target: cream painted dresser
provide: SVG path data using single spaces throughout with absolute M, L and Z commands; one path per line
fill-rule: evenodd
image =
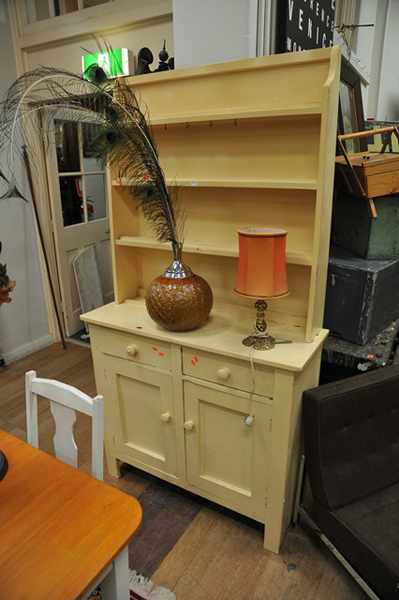
M 98 392 L 104 394 L 106 411 L 106 452 L 110 472 L 118 477 L 120 462 L 126 462 L 265 524 L 264 547 L 277 553 L 292 515 L 301 442 L 301 398 L 303 390 L 318 384 L 321 350 L 327 331 L 322 329 L 332 195 L 340 61 L 338 48 L 333 48 L 131 78 L 141 101 L 148 106 L 168 185 L 179 187 L 179 196 L 186 213 L 185 261 L 211 284 L 216 301 L 209 322 L 197 331 L 177 334 L 160 329 L 148 316 L 143 299 L 147 284 L 166 267 L 171 258 L 168 247 L 156 241 L 128 193 L 128 181 L 119 180 L 116 173 L 109 173 L 109 202 L 115 294 L 115 302 L 82 316 L 89 325 Z M 266 352 L 249 351 L 240 341 L 252 328 L 255 314 L 251 303 L 232 293 L 238 251 L 236 230 L 245 225 L 281 226 L 288 230 L 287 250 L 289 297 L 270 303 L 269 323 L 273 333 L 293 341 Z

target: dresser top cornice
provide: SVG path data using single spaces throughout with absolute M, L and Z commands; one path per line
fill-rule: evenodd
M 203 327 L 195 331 L 182 333 L 169 332 L 160 328 L 149 318 L 143 299 L 132 299 L 121 304 L 111 303 L 82 315 L 82 320 L 89 324 L 141 336 L 164 341 L 179 345 L 248 361 L 250 354 L 250 349 L 242 345 L 242 338 L 248 334 L 248 320 L 245 313 L 238 306 L 234 312 L 230 304 L 224 313 L 222 304 L 212 311 L 210 321 Z M 253 351 L 254 362 L 271 367 L 297 372 L 301 372 L 324 341 L 328 334 L 328 330 L 322 329 L 311 343 L 293 341 L 289 344 L 278 344 L 273 350 L 261 352 Z M 282 338 L 284 333 L 280 328 L 279 332 Z

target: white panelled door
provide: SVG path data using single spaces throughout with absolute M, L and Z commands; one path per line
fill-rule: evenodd
M 72 266 L 72 260 L 83 248 L 94 245 L 105 302 L 112 301 L 113 289 L 109 234 L 109 220 L 107 212 L 107 197 L 106 174 L 102 165 L 91 154 L 91 142 L 96 134 L 96 124 L 74 120 L 62 119 L 62 111 L 57 111 L 57 117 L 52 120 L 50 143 L 48 149 L 48 170 L 54 234 L 56 247 L 58 274 L 62 298 L 64 324 L 67 336 L 71 336 L 81 329 L 79 296 Z

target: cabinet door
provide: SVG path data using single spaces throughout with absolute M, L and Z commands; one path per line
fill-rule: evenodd
M 176 412 L 173 397 L 172 376 L 144 366 L 132 364 L 125 360 L 108 357 L 107 362 L 106 376 L 108 392 L 104 399 L 106 403 L 113 403 L 105 413 L 114 415 L 111 422 L 105 424 L 113 429 L 112 435 L 106 436 L 113 441 L 115 454 L 122 460 L 138 466 L 143 465 L 167 475 L 178 476 L 177 459 L 176 428 Z
M 227 506 L 263 521 L 265 516 L 265 508 L 268 464 L 268 443 L 269 439 L 271 406 L 265 403 L 252 400 L 242 394 L 237 396 L 229 390 L 221 391 L 189 382 L 184 383 L 185 434 L 187 469 L 187 478 L 190 483 Z M 250 413 L 254 418 L 252 423 L 245 420 Z

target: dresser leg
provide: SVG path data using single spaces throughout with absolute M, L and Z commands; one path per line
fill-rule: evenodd
M 269 517 L 266 521 L 264 532 L 264 548 L 267 550 L 276 554 L 279 554 L 281 545 L 283 540 L 284 533 L 282 527 L 278 525 L 279 522 L 278 515 L 274 515 L 274 519 Z M 268 527 L 267 523 L 271 523 Z
M 108 471 L 111 476 L 116 478 L 120 478 L 121 476 L 121 461 L 116 458 L 112 457 L 108 455 L 107 457 L 107 461 Z

